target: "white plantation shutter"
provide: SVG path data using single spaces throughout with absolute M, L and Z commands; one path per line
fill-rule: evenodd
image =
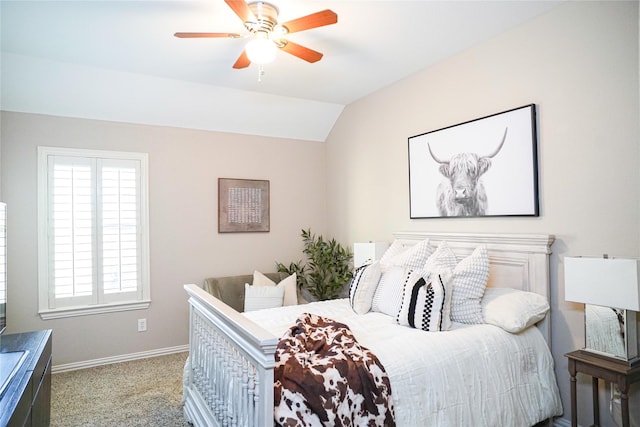
M 74 304 L 95 304 L 97 300 L 91 297 L 96 295 L 94 287 L 95 282 L 93 246 L 95 239 L 93 233 L 95 198 L 95 176 L 91 159 L 56 157 L 51 156 L 48 161 L 50 206 L 49 221 L 49 251 L 52 261 L 49 265 L 50 277 L 53 281 L 53 292 L 51 292 L 49 305 L 55 307 L 55 299 L 75 298 Z
M 138 243 L 139 230 L 138 217 L 139 207 L 138 186 L 139 166 L 134 162 L 113 162 L 101 161 L 99 169 L 101 180 L 101 199 L 100 203 L 101 217 L 100 235 L 101 239 L 101 259 L 103 290 L 105 295 L 113 295 L 112 300 L 119 294 L 118 300 L 124 297 L 132 298 L 128 293 L 137 294 L 140 289 L 138 285 L 139 260 Z
M 40 202 L 39 210 L 41 231 L 39 242 L 41 258 L 39 282 L 40 292 L 40 312 L 43 317 L 58 317 L 47 313 L 54 311 L 85 310 L 95 307 L 110 307 L 99 311 L 142 308 L 135 303 L 149 301 L 148 266 L 148 234 L 144 225 L 146 221 L 146 155 L 134 153 L 123 153 L 86 150 L 70 150 L 39 147 L 40 176 L 39 183 Z M 133 305 L 128 308 L 114 308 L 122 305 Z

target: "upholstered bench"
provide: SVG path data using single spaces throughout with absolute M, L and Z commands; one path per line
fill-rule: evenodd
M 245 303 L 245 284 L 253 284 L 254 277 L 251 273 L 247 275 L 243 275 L 220 277 L 214 277 L 205 279 L 204 284 L 204 290 L 225 303 L 239 312 L 243 312 Z M 289 276 L 287 273 L 264 273 L 265 276 L 277 284 Z M 307 302 L 298 291 L 298 303 L 305 303 Z

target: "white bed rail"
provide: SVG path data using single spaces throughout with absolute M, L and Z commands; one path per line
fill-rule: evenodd
M 273 412 L 274 356 L 278 339 L 196 285 L 189 284 L 184 287 L 189 296 L 190 312 L 190 354 L 185 373 L 184 395 L 184 413 L 186 418 L 196 426 L 260 427 L 273 425 Z

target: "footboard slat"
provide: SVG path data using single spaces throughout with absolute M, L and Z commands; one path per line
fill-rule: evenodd
M 278 342 L 277 338 L 196 285 L 185 285 L 184 288 L 189 295 L 190 313 L 190 354 L 185 376 L 185 417 L 196 426 L 247 427 L 273 425 L 273 375 L 275 350 Z

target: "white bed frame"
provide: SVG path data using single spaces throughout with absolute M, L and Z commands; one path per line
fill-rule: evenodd
M 274 379 L 274 357 L 278 338 L 197 286 L 190 284 L 183 286 L 189 295 L 190 313 L 190 357 L 185 369 L 184 384 L 184 412 L 186 419 L 196 426 L 236 426 L 241 427 L 272 426 L 274 405 L 273 387 Z M 444 239 L 460 259 L 471 253 L 480 244 L 485 244 L 489 253 L 490 263 L 489 287 L 510 287 L 537 293 L 549 299 L 549 254 L 555 236 L 543 234 L 489 234 L 406 232 L 398 232 L 392 236 L 409 246 L 428 238 L 434 247 Z M 550 347 L 550 322 L 548 317 L 537 324 Z

